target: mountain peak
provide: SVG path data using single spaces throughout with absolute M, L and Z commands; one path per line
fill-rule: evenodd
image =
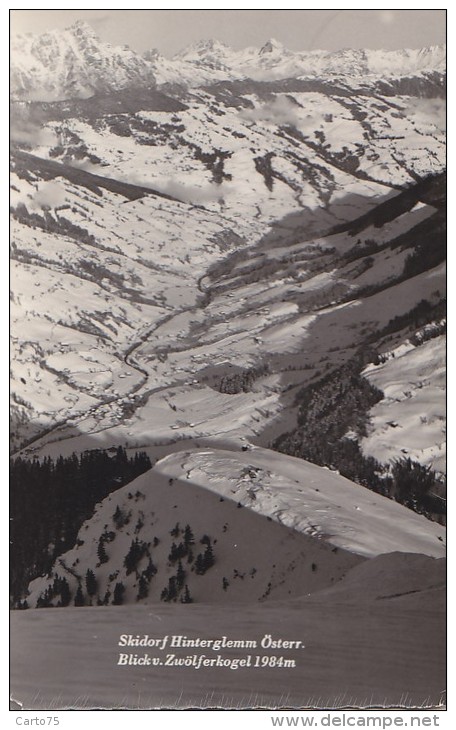
M 284 45 L 272 37 L 263 45 L 259 52 L 260 56 L 261 55 L 268 53 L 280 52 L 284 50 Z
M 126 47 L 118 47 L 102 41 L 89 24 L 82 20 L 79 20 L 65 30 L 54 30 L 44 34 L 12 39 L 12 56 L 15 60 L 16 65 L 12 65 L 11 83 L 14 97 L 54 101 L 71 98 L 86 98 L 96 93 L 106 93 L 132 87 L 144 86 L 148 87 L 156 85 L 152 65 L 138 54 Z
M 217 39 L 211 38 L 200 41 L 201 42 L 201 46 L 212 50 L 221 49 L 226 49 L 228 46 L 222 42 Z
M 142 54 L 144 59 L 147 61 L 153 62 L 157 61 L 157 59 L 161 58 L 161 54 L 157 48 L 153 48 L 147 50 Z
M 175 55 L 175 58 L 183 59 L 187 59 L 194 57 L 202 58 L 207 55 L 211 54 L 224 55 L 231 50 L 225 43 L 213 38 L 208 39 L 203 39 L 197 42 L 191 44 Z
M 94 30 L 86 21 L 82 20 L 76 20 L 67 30 L 74 35 L 79 37 L 83 36 L 98 40 L 98 36 Z

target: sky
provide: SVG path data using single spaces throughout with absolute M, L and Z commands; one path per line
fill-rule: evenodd
M 183 10 L 102 10 L 11 10 L 11 33 L 42 33 L 52 29 L 68 27 L 77 20 L 85 20 L 91 25 L 103 41 L 116 45 L 127 45 L 138 52 L 155 48 L 168 57 L 195 41 L 207 38 L 215 38 L 237 49 L 249 46 L 262 46 L 270 37 L 275 38 L 292 50 L 337 50 L 343 48 L 412 48 L 445 43 L 446 10 Z

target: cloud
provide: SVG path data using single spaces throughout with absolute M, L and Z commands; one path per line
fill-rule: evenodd
M 253 109 L 242 110 L 239 115 L 246 120 L 268 122 L 273 124 L 298 126 L 300 121 L 297 111 L 299 107 L 291 101 L 285 96 L 277 96 L 272 101 Z
M 65 159 L 65 164 L 73 168 L 81 169 L 81 170 L 100 175 L 100 165 L 95 164 L 91 162 L 87 159 L 77 159 Z
M 183 202 L 191 203 L 195 205 L 219 201 L 232 190 L 233 185 L 225 182 L 219 185 L 214 183 L 208 183 L 204 186 L 188 185 L 185 184 L 175 178 L 170 178 L 164 183 L 155 183 L 154 187 L 160 191 L 172 196 Z
M 52 180 L 42 184 L 38 190 L 34 197 L 34 203 L 42 208 L 55 208 L 65 204 L 67 202 L 65 194 L 65 191 L 57 181 Z
M 234 184 L 229 182 L 224 182 L 219 184 L 208 182 L 202 185 L 198 185 L 185 183 L 173 176 L 164 179 L 156 180 L 151 180 L 147 178 L 134 175 L 128 175 L 123 181 L 133 184 L 152 188 L 158 191 L 171 196 L 182 202 L 198 205 L 219 201 L 232 192 L 234 188 Z
M 26 144 L 33 147 L 42 146 L 52 147 L 58 143 L 58 139 L 56 133 L 51 129 L 42 127 L 25 120 L 12 121 L 11 128 L 11 141 L 20 144 Z
M 434 98 L 435 99 L 419 98 L 414 98 L 409 101 L 408 105 L 404 108 L 404 112 L 409 120 L 413 119 L 417 127 L 430 125 L 440 132 L 446 132 L 446 103 L 444 99 Z
M 276 96 L 274 100 L 254 109 L 241 110 L 240 115 L 244 120 L 251 121 L 261 121 L 277 125 L 284 125 L 293 126 L 300 130 L 303 134 L 311 134 L 322 126 L 325 118 L 324 113 L 316 112 L 309 114 L 297 104 L 292 101 L 286 96 Z

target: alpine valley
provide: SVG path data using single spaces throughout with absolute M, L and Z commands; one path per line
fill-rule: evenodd
M 446 300 L 445 47 L 412 50 L 290 51 L 271 38 L 262 48 L 233 49 L 215 40 L 202 41 L 167 59 L 154 49 L 143 54 L 102 42 L 85 22 L 64 30 L 11 39 L 11 512 L 12 608 L 12 621 L 12 694 L 24 709 L 84 707 L 255 707 L 436 706 L 443 703 L 445 659 L 445 354 Z M 280 630 L 281 639 L 300 640 L 307 646 L 284 652 L 295 668 L 286 673 L 263 663 L 257 670 L 188 670 L 135 666 L 132 674 L 117 665 L 119 634 L 260 638 Z M 38 682 L 44 645 L 50 661 Z

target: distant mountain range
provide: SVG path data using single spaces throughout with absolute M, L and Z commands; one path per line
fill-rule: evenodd
M 274 39 L 268 40 L 260 49 L 253 47 L 236 50 L 216 40 L 204 40 L 189 46 L 169 60 L 154 49 L 141 54 L 125 46 L 115 47 L 102 41 L 87 23 L 79 21 L 64 31 L 56 30 L 40 35 L 26 34 L 13 37 L 11 44 L 11 94 L 14 99 L 52 101 L 74 98 L 87 98 L 96 93 L 105 93 L 133 87 L 152 87 L 165 84 L 178 84 L 192 88 L 217 82 L 249 79 L 264 81 L 303 77 L 368 77 L 415 77 L 424 78 L 445 73 L 446 46 L 388 51 L 380 50 L 346 49 L 333 52 L 320 50 L 308 51 L 290 51 Z

